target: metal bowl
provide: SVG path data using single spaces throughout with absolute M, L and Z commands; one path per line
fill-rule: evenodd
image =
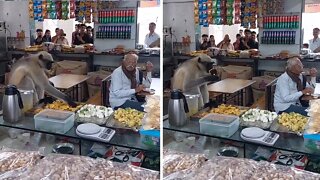
M 219 156 L 234 157 L 238 157 L 239 153 L 239 149 L 235 147 L 229 146 L 231 147 L 224 147 L 220 148 L 217 155 Z
M 60 143 L 58 144 L 57 144 L 53 146 L 53 150 L 51 150 L 55 153 L 62 154 L 73 154 L 74 150 L 74 145 L 70 143 Z

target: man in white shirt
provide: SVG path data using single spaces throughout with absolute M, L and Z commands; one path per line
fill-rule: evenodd
M 149 25 L 149 29 L 150 33 L 147 34 L 145 38 L 145 45 L 147 48 L 160 47 L 160 36 L 156 33 L 155 32 L 156 24 L 153 22 L 152 21 Z
M 124 108 L 128 108 L 128 107 L 139 110 L 139 111 L 143 111 L 143 107 L 140 106 L 145 102 L 138 102 L 136 95 L 137 93 L 141 92 L 146 88 L 150 88 L 151 82 L 152 81 L 151 77 L 151 73 L 153 69 L 153 64 L 150 62 L 147 63 L 146 68 L 147 73 L 146 77 L 143 77 L 143 73 L 136 68 L 138 57 L 136 54 L 126 54 L 121 66 L 114 70 L 111 76 L 110 92 L 109 97 L 110 104 L 113 109 Z
M 283 112 L 294 112 L 299 113 L 306 116 L 307 115 L 306 108 L 301 106 L 300 98 L 304 95 L 308 95 L 312 94 L 314 90 L 313 88 L 316 80 L 317 70 L 314 68 L 310 69 L 311 82 L 306 82 L 305 78 L 302 74 L 303 70 L 303 65 L 298 57 L 290 58 L 287 63 L 286 72 L 279 77 L 277 81 L 276 88 L 274 96 L 274 107 L 277 113 L 281 114 Z
M 320 52 L 320 45 L 319 30 L 320 32 L 319 28 L 314 28 L 313 30 L 313 34 L 314 38 L 310 40 L 309 41 L 309 49 L 313 52 L 315 53 Z

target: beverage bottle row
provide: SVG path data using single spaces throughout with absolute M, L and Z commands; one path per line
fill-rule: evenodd
M 96 38 L 101 39 L 131 39 L 131 26 L 100 26 L 99 25 L 98 30 L 96 33 Z
M 299 16 L 297 15 L 293 15 L 295 16 L 273 16 L 263 17 L 263 25 L 264 29 L 298 29 L 299 27 Z
M 296 32 L 294 31 L 264 31 L 263 34 L 262 39 L 261 37 L 262 44 L 295 44 Z
M 134 23 L 135 19 L 135 11 L 133 10 L 113 10 L 111 11 L 99 11 L 98 22 L 101 23 L 105 23 L 103 24 L 110 23 Z

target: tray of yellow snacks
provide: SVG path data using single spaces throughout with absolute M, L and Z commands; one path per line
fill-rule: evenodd
M 215 108 L 206 108 L 200 111 L 191 117 L 194 118 L 199 119 L 207 115 L 207 114 L 214 113 L 218 114 L 231 115 L 240 116 L 248 110 L 250 109 L 247 107 L 238 106 L 222 104 Z
M 69 106 L 66 102 L 59 100 L 57 100 L 52 103 L 48 104 L 40 104 L 37 106 L 25 112 L 26 115 L 28 115 L 32 116 L 36 114 L 45 109 L 50 109 L 66 111 L 74 112 L 78 111 L 81 107 L 85 105 L 85 103 L 77 103 L 78 105 L 77 107 L 73 107 Z
M 282 114 L 278 116 L 277 120 L 275 120 L 272 124 L 270 128 L 271 131 L 282 132 L 293 133 L 298 134 L 302 134 L 305 129 L 308 122 L 309 118 L 300 114 L 292 112 L 290 113 L 282 113 Z
M 119 129 L 130 129 L 136 131 L 142 126 L 142 121 L 144 117 L 145 113 L 134 109 L 129 108 L 123 109 L 124 108 L 120 108 L 116 110 L 115 110 L 113 115 L 114 116 L 109 118 L 106 124 L 107 127 L 111 127 Z

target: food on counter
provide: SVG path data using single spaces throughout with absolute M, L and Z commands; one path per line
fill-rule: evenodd
M 308 119 L 306 116 L 302 116 L 301 114 L 295 113 L 291 112 L 293 113 L 282 113 L 279 117 L 279 121 L 278 119 L 279 124 L 280 124 L 286 127 L 291 131 L 296 132 L 302 132 L 304 130 L 306 123 L 307 125 Z
M 205 155 L 201 154 L 190 154 L 172 151 L 170 150 L 165 150 L 164 154 L 163 163 L 164 177 L 171 174 L 176 172 L 200 167 L 206 160 Z
M 201 50 L 197 51 L 194 51 L 190 52 L 190 55 L 193 56 L 198 56 L 202 54 L 207 54 L 208 52 L 208 50 Z
M 240 51 L 238 51 L 228 50 L 227 52 L 227 56 L 232 57 L 239 57 L 240 55 Z
M 253 160 L 238 158 L 233 158 L 220 156 L 211 159 L 205 162 L 200 166 L 181 170 L 168 174 L 164 174 L 164 180 L 185 179 L 191 180 L 206 179 L 213 179 L 217 180 L 232 179 L 249 179 L 253 180 L 264 179 L 306 179 L 315 180 L 320 178 L 320 174 L 313 173 L 306 171 L 298 170 L 292 167 L 278 165 L 263 161 L 258 162 Z M 165 159 L 167 155 L 164 155 L 164 159 Z M 171 156 L 172 160 L 175 158 Z
M 102 125 L 106 123 L 107 119 L 112 115 L 113 111 L 113 109 L 109 107 L 100 106 L 89 104 L 87 104 L 80 108 L 77 112 L 77 121 L 80 122 L 93 123 L 98 125 Z
M 87 104 L 80 108 L 81 109 L 77 112 L 80 118 L 81 117 L 88 117 L 86 118 L 94 117 L 103 118 L 107 118 L 113 113 L 113 109 L 109 107 L 100 106 L 88 104 Z
M 203 117 L 207 115 L 208 114 L 212 113 L 228 115 L 232 115 L 239 116 L 243 113 L 247 111 L 248 110 L 241 109 L 238 107 L 231 105 L 221 104 L 223 105 L 220 105 L 216 108 L 214 108 L 208 111 L 200 113 L 199 116 L 199 117 Z
M 28 174 L 28 180 L 41 179 L 50 179 L 54 180 L 67 179 L 72 179 L 76 180 L 85 179 L 85 178 L 90 171 L 94 166 L 95 164 L 94 159 L 88 157 L 80 156 L 63 155 L 55 154 L 50 154 L 41 160 L 38 164 L 31 168 L 29 172 L 27 172 Z
M 20 168 L 28 167 L 32 166 L 37 163 L 40 159 L 41 157 L 39 153 L 37 152 L 25 152 L 14 150 L 4 150 L 0 152 L 0 173 L 6 172 L 9 171 L 16 170 Z
M 65 102 L 60 100 L 57 100 L 53 102 L 53 103 L 45 105 L 43 108 L 38 108 L 34 110 L 35 115 L 36 114 L 40 112 L 45 109 L 50 109 L 66 111 L 76 112 L 79 109 L 84 105 L 84 103 L 80 103 L 77 107 L 74 107 L 74 108 L 70 106 Z
M 262 121 L 260 122 L 266 123 L 271 122 L 277 118 L 277 113 L 268 111 L 266 110 L 255 109 L 251 109 L 249 110 L 241 116 L 241 120 L 251 122 Z
M 43 46 L 41 45 L 33 45 L 35 46 L 30 46 L 25 48 L 24 50 L 28 52 L 32 52 L 41 51 L 43 50 Z
M 143 128 L 144 130 L 155 129 L 160 129 L 160 97 L 155 95 L 151 96 L 147 96 L 146 99 L 146 104 L 144 108 L 146 113 L 143 123 Z
M 128 108 L 124 109 L 120 108 L 114 112 L 114 115 L 115 119 L 119 121 L 127 126 L 131 128 L 136 127 L 138 127 L 142 125 L 142 121 L 144 114 L 143 112 L 138 111 L 134 109 Z

